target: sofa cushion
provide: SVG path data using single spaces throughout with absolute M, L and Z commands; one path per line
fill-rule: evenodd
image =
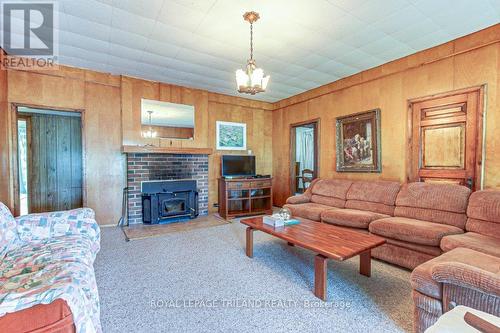
M 380 203 L 371 202 L 356 200 L 347 200 L 345 204 L 345 208 L 361 210 L 376 212 L 382 214 L 392 216 L 394 215 L 394 211 L 395 207 L 394 205 L 387 205 Z
M 424 245 L 398 240 L 393 239 L 389 238 L 386 238 L 387 244 L 391 244 L 403 248 L 421 253 L 429 255 L 435 257 L 441 255 L 443 252 L 440 247 L 436 246 Z
M 0 259 L 2 259 L 8 251 L 15 247 L 19 242 L 19 237 L 18 237 L 16 221 L 8 208 L 4 204 L 0 202 Z
M 458 235 L 452 235 L 443 237 L 440 246 L 443 251 L 447 252 L 459 247 L 467 248 L 495 256 L 500 257 L 500 239 L 493 237 L 480 234 L 472 232 L 468 232 Z
M 369 226 L 370 232 L 377 235 L 408 242 L 424 245 L 439 246 L 442 237 L 447 235 L 464 233 L 462 229 L 444 224 L 435 223 L 414 219 L 399 217 L 390 217 L 374 221 Z
M 434 184 L 419 182 L 415 183 L 404 184 L 401 188 L 396 200 L 396 207 L 394 215 L 406 218 L 431 220 L 432 222 L 452 225 L 456 227 L 464 229 L 465 225 L 465 214 L 471 190 L 464 186 L 445 184 Z
M 339 199 L 346 200 L 346 196 L 349 189 L 353 182 L 349 180 L 333 179 L 321 179 L 316 182 L 312 188 L 311 194 L 313 194 L 338 198 Z
M 347 194 L 347 201 L 345 206 L 346 208 L 369 211 L 387 215 L 393 216 L 394 212 L 394 206 L 396 198 L 400 189 L 400 185 L 398 182 L 386 181 L 355 181 L 351 186 Z
M 58 299 L 66 300 L 71 309 L 77 332 L 101 332 L 98 293 L 93 267 L 92 242 L 89 238 L 78 235 L 49 238 L 36 242 L 24 244 L 8 252 L 0 264 L 0 276 L 2 277 L 0 285 L 0 294 L 3 304 L 0 308 L 0 317 L 11 311 L 26 309 L 36 304 L 50 303 Z
M 325 211 L 321 215 L 321 220 L 324 222 L 340 226 L 345 226 L 355 228 L 360 228 L 367 229 L 369 224 L 374 220 L 389 217 L 388 215 L 381 214 L 367 211 L 351 209 L 334 209 Z
M 400 189 L 400 183 L 391 181 L 356 181 L 351 186 L 347 194 L 347 198 L 348 202 L 352 200 L 381 204 L 385 206 L 395 206 L 395 201 Z M 386 210 L 382 211 L 375 210 L 376 212 L 384 214 Z M 357 208 L 357 209 L 370 210 L 374 209 L 370 209 Z
M 330 206 L 314 203 L 304 203 L 302 204 L 286 204 L 282 207 L 287 208 L 291 211 L 293 217 L 300 217 L 316 221 L 321 221 L 321 213 L 326 210 L 333 208 Z
M 466 231 L 473 232 L 492 237 L 494 237 L 500 240 L 500 223 L 492 222 L 488 222 L 486 221 L 469 218 L 466 224 Z
M 442 287 L 441 283 L 437 282 L 432 279 L 432 269 L 437 263 L 452 262 L 456 262 L 470 265 L 489 272 L 498 273 L 498 258 L 469 249 L 465 248 L 456 248 L 420 265 L 413 270 L 410 280 L 413 289 L 425 295 L 438 299 L 442 299 Z
M 500 223 L 500 191 L 496 190 L 485 190 L 474 192 L 470 197 L 467 212 L 468 217 L 471 218 L 492 222 Z
M 500 191 L 496 190 L 486 190 L 474 192 L 470 197 L 467 211 L 467 214 L 469 218 L 466 225 L 466 230 L 493 237 L 500 238 Z
M 325 205 L 332 207 L 340 208 L 344 208 L 345 206 L 346 201 L 345 200 L 333 197 L 313 194 L 310 201 L 314 203 Z
M 454 226 L 459 228 L 464 229 L 467 220 L 467 216 L 463 213 L 457 213 L 437 210 L 424 208 L 408 207 L 400 206 L 395 208 L 394 212 L 394 216 L 406 217 L 416 219 L 422 220 L 430 222 L 446 224 Z

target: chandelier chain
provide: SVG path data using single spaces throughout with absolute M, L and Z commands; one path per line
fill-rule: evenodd
M 253 25 L 251 22 L 250 27 L 250 60 L 253 60 Z

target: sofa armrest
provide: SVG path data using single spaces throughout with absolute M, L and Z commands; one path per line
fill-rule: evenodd
M 456 262 L 446 262 L 435 265 L 432 269 L 432 277 L 435 281 L 446 284 L 450 284 L 469 289 L 473 289 L 483 293 L 493 295 L 500 298 L 500 276 L 498 272 L 500 271 L 500 258 L 499 260 L 498 267 L 496 267 L 497 273 L 490 272 L 470 265 Z
M 306 203 L 310 202 L 310 197 L 304 194 L 300 194 L 302 195 L 298 195 L 290 197 L 286 200 L 287 205 L 288 204 L 297 204 Z
M 94 249 L 99 249 L 100 239 L 100 229 L 96 221 L 92 218 L 94 214 L 93 210 L 86 208 L 73 210 L 48 213 L 32 214 L 21 216 L 16 218 L 17 230 L 19 238 L 22 242 L 31 242 L 56 237 L 74 235 L 82 235 L 92 241 Z

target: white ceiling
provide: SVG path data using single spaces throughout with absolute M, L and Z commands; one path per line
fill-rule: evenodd
M 59 46 L 60 63 L 68 65 L 200 88 L 236 96 L 235 70 L 244 66 L 249 54 L 249 24 L 241 19 L 244 12 L 250 10 L 258 11 L 262 17 L 254 26 L 254 58 L 271 78 L 267 92 L 253 97 L 264 101 L 276 101 L 456 38 L 500 22 L 500 0 L 188 0 L 59 0 L 60 19 Z

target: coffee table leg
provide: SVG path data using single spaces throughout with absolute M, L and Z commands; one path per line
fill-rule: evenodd
M 251 227 L 247 227 L 246 232 L 246 254 L 248 257 L 253 258 L 253 232 L 256 230 Z
M 359 270 L 360 274 L 370 277 L 371 275 L 371 250 L 368 250 L 360 254 L 360 266 Z
M 314 263 L 315 274 L 314 291 L 315 296 L 325 301 L 326 301 L 327 287 L 327 262 L 328 258 L 319 254 L 315 256 Z

